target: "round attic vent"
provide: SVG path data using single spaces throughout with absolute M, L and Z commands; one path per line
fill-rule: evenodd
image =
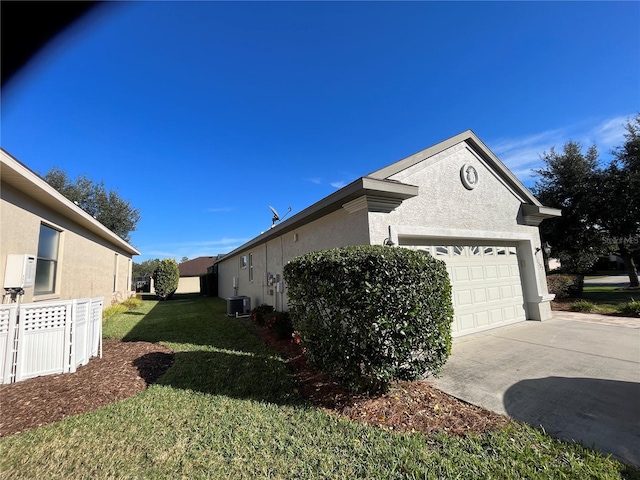
M 477 170 L 473 166 L 468 164 L 464 164 L 461 168 L 460 173 L 461 180 L 463 184 L 467 189 L 472 190 L 478 185 L 479 181 L 479 176 Z

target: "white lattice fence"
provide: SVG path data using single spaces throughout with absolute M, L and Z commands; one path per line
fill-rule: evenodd
M 17 305 L 10 305 L 0 309 L 0 383 L 10 383 L 12 380 L 12 368 L 14 364 L 14 355 L 16 351 L 15 344 L 15 330 L 18 310 Z
M 87 364 L 91 356 L 101 355 L 102 315 L 103 298 L 87 299 L 54 302 L 23 304 L 18 308 L 14 305 L 0 305 L 0 351 L 4 359 L 2 383 L 9 383 L 39 376 L 75 372 L 77 366 Z M 5 337 L 4 317 L 8 318 Z M 11 324 L 12 312 L 16 320 Z

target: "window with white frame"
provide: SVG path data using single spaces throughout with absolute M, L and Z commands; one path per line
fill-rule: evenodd
M 248 261 L 249 269 L 249 281 L 252 282 L 253 282 L 254 278 L 254 274 L 253 257 L 253 253 L 251 253 L 250 252 Z
M 60 231 L 42 223 L 40 227 L 37 258 L 34 293 L 37 295 L 42 294 L 50 294 L 55 292 L 57 271 Z
M 240 268 L 243 269 L 247 268 L 247 257 L 248 256 L 244 255 L 240 257 Z
M 117 253 L 115 253 L 114 256 L 114 261 L 113 282 L 113 293 L 117 292 L 118 277 L 119 257 Z

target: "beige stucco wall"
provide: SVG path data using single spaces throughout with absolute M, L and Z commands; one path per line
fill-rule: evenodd
M 181 294 L 184 293 L 200 293 L 200 277 L 179 277 L 179 283 L 177 289 L 175 293 Z
M 118 248 L 42 204 L 38 203 L 9 185 L 1 183 L 0 220 L 1 229 L 0 240 L 0 277 L 3 286 L 6 263 L 6 255 L 12 253 L 37 255 L 40 224 L 43 222 L 61 231 L 55 292 L 54 294 L 34 296 L 33 287 L 26 289 L 21 302 L 40 301 L 58 299 L 72 299 L 101 296 L 105 298 L 105 304 L 126 299 L 130 296 L 132 260 L 131 255 Z M 116 284 L 114 290 L 114 275 Z
M 543 320 L 551 317 L 550 302 L 541 298 L 548 294 L 541 252 L 536 255 L 535 249 L 541 246 L 538 227 L 525 225 L 519 212 L 523 200 L 494 171 L 463 142 L 390 177 L 391 179 L 419 186 L 419 195 L 403 202 L 401 206 L 390 213 L 369 213 L 371 243 L 382 244 L 391 227 L 393 241 L 397 244 L 415 244 L 417 239 L 438 241 L 442 244 L 455 244 L 454 239 L 467 239 L 465 243 L 490 244 L 493 240 L 517 245 L 520 269 L 527 306 L 528 318 Z M 473 190 L 466 189 L 461 180 L 460 171 L 465 164 L 474 166 L 479 175 L 479 183 Z
M 258 244 L 247 250 L 226 257 L 218 264 L 219 296 L 225 298 L 236 295 L 250 296 L 252 308 L 264 303 L 274 306 L 278 310 L 286 310 L 287 301 L 286 290 L 280 294 L 277 290 L 277 281 L 283 281 L 282 275 L 283 267 L 289 260 L 308 252 L 350 245 L 369 244 L 369 236 L 366 211 L 361 211 L 350 214 L 343 208 L 299 228 Z M 250 254 L 253 254 L 253 282 L 249 281 L 249 266 L 241 268 L 241 257 L 246 255 L 248 260 Z M 233 277 L 238 277 L 238 289 L 233 289 Z

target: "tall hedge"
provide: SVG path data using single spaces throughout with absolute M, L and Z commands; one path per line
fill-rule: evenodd
M 177 289 L 179 281 L 179 272 L 178 263 L 173 259 L 165 259 L 160 261 L 153 275 L 155 292 L 158 297 L 162 300 L 166 300 L 171 298 Z
M 290 310 L 294 328 L 298 333 L 311 363 L 330 374 L 352 390 L 384 391 L 392 380 L 414 380 L 427 373 L 437 374 L 448 358 L 451 346 L 451 325 L 453 317 L 450 282 L 444 263 L 422 252 L 382 246 L 356 246 L 309 253 L 290 261 L 284 268 L 284 277 L 287 284 Z

